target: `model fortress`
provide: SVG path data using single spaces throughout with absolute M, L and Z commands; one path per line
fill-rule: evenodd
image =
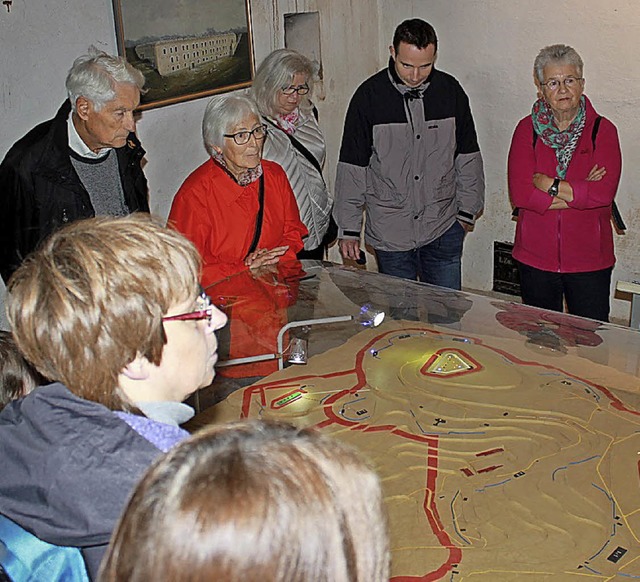
M 559 358 L 537 355 L 521 341 L 443 332 L 417 322 L 392 322 L 359 334 L 341 347 L 310 359 L 307 367 L 292 366 L 234 394 L 217 406 L 216 421 L 247 417 L 277 418 L 328 432 L 360 449 L 372 461 L 382 478 L 390 524 L 393 581 L 549 581 L 640 579 L 640 380 L 633 375 L 594 363 L 586 364 L 577 351 Z
M 150 61 L 153 66 L 161 76 L 165 76 L 192 69 L 214 62 L 222 58 L 233 56 L 238 44 L 238 35 L 232 32 L 220 34 L 164 40 L 137 45 L 135 51 L 139 58 Z

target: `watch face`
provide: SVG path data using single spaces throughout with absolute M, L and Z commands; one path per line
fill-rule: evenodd
M 548 190 L 548 194 L 554 197 L 558 195 L 559 189 L 559 183 L 560 179 L 556 178 L 553 183 L 551 187 Z

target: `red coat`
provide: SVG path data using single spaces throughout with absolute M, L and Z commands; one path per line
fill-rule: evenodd
M 533 174 L 537 172 L 555 177 L 557 164 L 555 151 L 547 146 L 538 138 L 533 148 L 533 128 L 531 116 L 527 116 L 518 123 L 513 136 L 508 161 L 508 175 L 509 191 L 512 204 L 519 209 L 513 257 L 520 262 L 541 270 L 566 273 L 594 271 L 611 267 L 615 262 L 611 220 L 611 205 L 618 187 L 621 171 L 621 152 L 616 128 L 608 119 L 602 118 L 597 135 L 595 151 L 592 142 L 593 127 L 597 114 L 590 102 L 586 98 L 586 123 L 565 177 L 573 189 L 574 199 L 565 210 L 548 210 L 553 200 L 550 195 L 534 187 Z M 595 164 L 606 167 L 606 174 L 601 181 L 587 181 L 586 177 Z
M 259 180 L 243 187 L 239 185 L 217 164 L 210 159 L 189 175 L 175 196 L 168 220 L 178 230 L 194 242 L 202 257 L 204 265 L 202 283 L 204 287 L 245 269 L 244 260 L 254 236 L 259 204 L 258 200 Z M 294 260 L 296 255 L 303 247 L 302 238 L 308 231 L 300 219 L 297 204 L 284 170 L 276 163 L 262 160 L 264 178 L 264 215 L 260 239 L 257 248 L 271 248 L 288 245 L 289 249 L 280 260 Z

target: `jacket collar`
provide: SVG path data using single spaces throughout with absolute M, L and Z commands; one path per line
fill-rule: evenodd
M 52 121 L 52 124 L 47 137 L 48 141 L 47 147 L 43 148 L 43 153 L 36 167 L 39 173 L 57 181 L 65 181 L 75 175 L 75 171 L 71 163 L 69 151 L 68 119 L 71 113 L 71 106 L 70 101 L 66 100 L 59 109 Z M 145 153 L 136 135 L 132 132 L 128 137 L 126 145 L 121 148 L 115 148 L 119 159 L 141 158 Z
M 431 82 L 436 74 L 436 70 L 434 66 L 426 80 L 418 87 L 412 88 L 404 84 L 398 75 L 395 66 L 393 58 L 389 56 L 389 60 L 387 69 L 389 77 L 392 83 L 399 92 L 404 95 L 405 93 L 416 92 L 416 95 L 419 99 L 429 86 Z

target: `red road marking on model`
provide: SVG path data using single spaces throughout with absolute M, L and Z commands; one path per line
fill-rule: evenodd
M 477 453 L 476 454 L 477 457 L 482 457 L 492 455 L 500 452 L 504 452 L 504 448 L 496 448 L 488 450 Z
M 500 468 L 504 466 L 502 465 L 495 465 L 481 469 L 478 469 L 477 472 L 479 474 L 491 472 Z

